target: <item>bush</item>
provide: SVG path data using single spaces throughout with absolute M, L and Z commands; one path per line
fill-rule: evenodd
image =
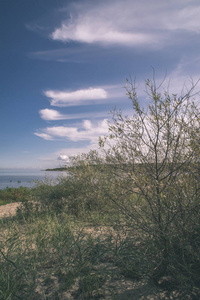
M 179 96 L 171 94 L 167 91 L 161 93 L 154 82 L 147 80 L 145 85 L 147 94 L 150 98 L 150 103 L 147 109 L 141 109 L 135 87 L 131 82 L 126 91 L 133 105 L 133 115 L 124 117 L 121 112 L 114 111 L 113 120 L 109 125 L 109 135 L 100 139 L 100 152 L 93 151 L 72 160 L 72 166 L 68 168 L 68 176 L 58 178 L 57 182 L 43 181 L 32 191 L 33 203 L 28 203 L 23 206 L 28 219 L 31 211 L 42 217 L 57 215 L 62 219 L 63 210 L 69 219 L 71 214 L 80 220 L 86 219 L 87 223 L 99 214 L 101 221 L 109 220 L 115 230 L 116 235 L 109 244 L 109 250 L 115 253 L 115 263 L 121 270 L 124 275 L 135 280 L 148 279 L 165 291 L 166 297 L 174 299 L 200 299 L 200 256 L 199 252 L 200 240 L 199 236 L 200 231 L 199 144 L 199 110 L 193 98 L 195 94 L 195 85 Z M 76 268 L 78 264 L 81 277 L 78 293 L 82 298 L 95 296 L 92 290 L 101 288 L 101 277 L 92 274 L 91 258 L 97 249 L 101 252 L 102 248 L 83 238 L 75 240 L 75 234 L 72 239 L 74 244 L 69 256 L 73 257 L 73 268 L 57 270 L 61 281 L 69 275 L 71 284 L 77 277 Z M 63 259 L 63 245 L 58 234 L 53 240 L 48 236 L 49 232 L 41 228 L 41 234 L 37 238 L 42 242 L 40 251 L 44 252 L 49 249 L 48 242 L 54 248 L 62 244 L 61 248 L 56 248 L 56 262 Z M 58 225 L 60 234 L 63 234 L 62 228 Z
M 2 190 L 0 190 L 0 205 L 4 205 L 8 203 L 21 202 L 27 201 L 29 198 L 31 193 L 31 189 L 24 187 L 21 186 L 20 188 L 10 188 L 8 187 Z
M 141 109 L 134 83 L 128 82 L 127 93 L 132 103 L 133 115 L 124 117 L 121 111 L 113 111 L 113 121 L 109 123 L 109 134 L 100 140 L 101 153 L 93 152 L 79 158 L 79 166 L 85 166 L 85 171 L 93 168 L 94 180 L 89 180 L 94 199 L 96 186 L 96 195 L 103 204 L 103 199 L 118 212 L 119 216 L 123 214 L 126 225 L 131 229 L 140 232 L 140 241 L 136 256 L 140 260 L 141 269 L 138 276 L 147 276 L 153 280 L 155 284 L 162 286 L 167 285 L 169 289 L 177 289 L 184 298 L 195 293 L 198 298 L 200 291 L 200 275 L 195 271 L 199 266 L 199 253 L 198 249 L 199 241 L 198 234 L 200 227 L 199 150 L 199 122 L 200 118 L 198 106 L 194 99 L 194 95 L 199 96 L 195 91 L 195 84 L 179 96 L 175 94 L 170 95 L 162 86 L 157 87 L 155 81 L 147 80 L 145 84 L 146 91 L 150 101 L 147 109 Z M 146 252 L 141 245 L 147 245 Z M 134 266 L 135 261 L 133 256 L 132 261 Z M 176 273 L 176 280 L 173 279 Z

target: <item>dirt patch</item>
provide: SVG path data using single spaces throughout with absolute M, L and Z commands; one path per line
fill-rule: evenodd
M 21 203 L 19 202 L 15 202 L 17 203 L 11 203 L 4 205 L 0 206 L 0 218 L 5 217 L 14 216 L 16 213 L 17 209 L 20 205 Z

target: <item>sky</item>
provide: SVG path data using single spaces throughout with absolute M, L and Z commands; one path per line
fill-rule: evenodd
M 190 84 L 191 80 L 196 81 L 200 78 L 200 1 L 193 0 L 86 0 L 0 0 L 0 159 L 0 169 L 41 169 L 57 167 L 66 164 L 69 157 L 94 149 L 98 149 L 98 137 L 106 134 L 108 129 L 107 120 L 111 120 L 112 114 L 109 112 L 115 108 L 120 109 L 126 114 L 132 113 L 130 100 L 126 96 L 126 78 L 134 78 L 141 93 L 141 101 L 145 105 L 148 101 L 144 95 L 144 81 L 155 73 L 156 82 L 161 82 L 164 78 L 173 92 L 179 93 L 184 85 Z

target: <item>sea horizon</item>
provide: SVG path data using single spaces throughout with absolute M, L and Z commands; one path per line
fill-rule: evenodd
M 9 169 L 0 169 L 0 188 L 1 190 L 8 187 L 9 188 L 13 187 L 14 188 L 18 188 L 21 186 L 30 188 L 35 186 L 33 185 L 35 185 L 37 181 L 41 181 L 45 179 L 45 177 L 51 178 L 52 179 L 56 179 L 56 177 L 64 173 L 57 171 L 48 171 L 36 169 L 11 169 L 7 168 Z

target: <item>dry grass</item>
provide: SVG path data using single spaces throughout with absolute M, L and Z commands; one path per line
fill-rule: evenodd
M 108 226 L 87 226 L 86 224 L 67 220 L 68 216 L 64 218 L 46 216 L 44 219 L 35 219 L 35 222 L 21 224 L 14 220 L 8 223 L 8 226 L 2 224 L 1 233 L 1 250 L 3 254 L 0 261 L 2 266 L 0 280 L 1 285 L 9 284 L 14 296 L 10 299 L 17 299 L 17 298 L 34 300 L 77 299 L 109 299 L 124 300 L 133 299 L 137 300 L 154 299 L 168 299 L 160 289 L 144 279 L 138 280 L 132 279 L 125 276 L 120 268 L 116 263 L 116 247 L 120 247 L 120 241 L 124 241 L 126 237 L 124 231 L 118 231 Z M 10 273 L 6 282 L 4 278 L 6 272 Z M 2 299 L 9 299 L 4 289 L 4 295 Z M 12 285 L 15 280 L 19 286 L 16 287 Z M 17 275 L 21 273 L 21 278 Z M 16 267 L 11 264 L 14 263 Z

